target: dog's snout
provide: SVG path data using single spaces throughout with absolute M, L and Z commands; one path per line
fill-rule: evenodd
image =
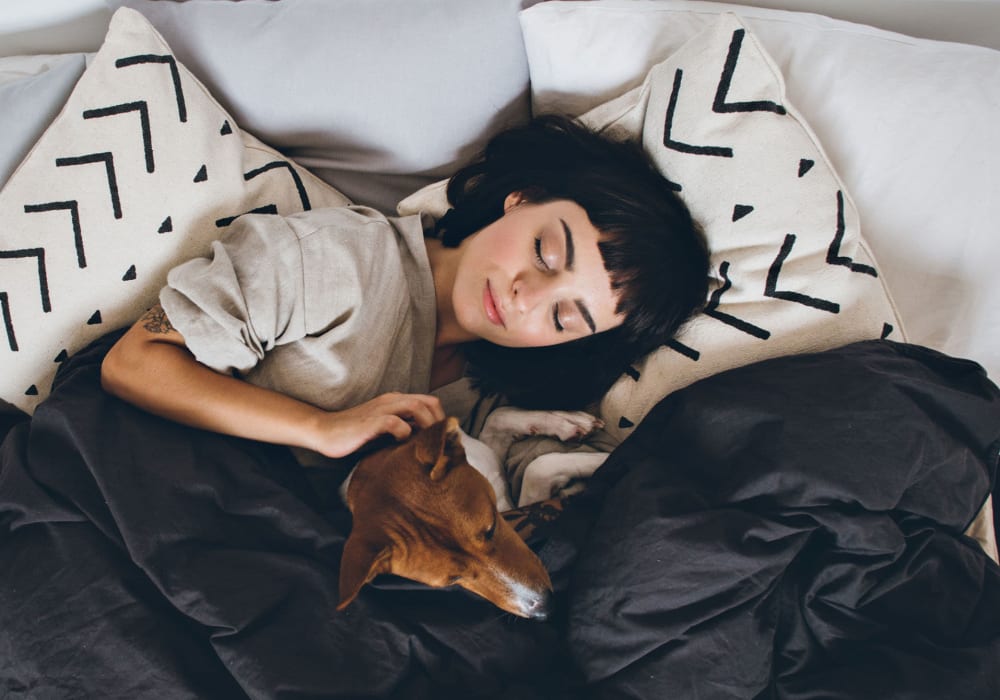
M 525 601 L 524 609 L 526 617 L 540 621 L 546 620 L 550 613 L 550 595 L 548 591 L 540 591 L 535 593 L 532 597 Z

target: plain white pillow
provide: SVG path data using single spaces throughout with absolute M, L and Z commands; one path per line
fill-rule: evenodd
M 3 127 L 0 137 L 0 188 L 4 184 L 60 110 L 86 66 L 86 55 L 81 53 L 57 55 L 19 56 L 0 58 L 0 123 Z
M 649 67 L 664 59 L 723 11 L 739 14 L 784 72 L 789 98 L 811 125 L 858 206 L 863 234 L 871 246 L 912 342 L 981 362 L 995 381 L 1000 376 L 1000 284 L 995 277 L 995 261 L 1000 260 L 1000 165 L 1000 52 L 980 47 L 920 39 L 817 15 L 687 0 L 593 0 L 586 2 L 544 2 L 520 13 L 527 52 L 535 111 L 579 114 L 641 83 Z

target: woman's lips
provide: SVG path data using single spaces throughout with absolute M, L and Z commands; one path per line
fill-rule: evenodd
M 483 304 L 487 318 L 493 323 L 498 326 L 505 327 L 504 320 L 492 292 L 491 285 L 487 279 L 483 294 Z

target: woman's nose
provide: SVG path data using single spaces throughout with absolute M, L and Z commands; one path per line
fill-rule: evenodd
M 540 284 L 538 280 L 531 280 L 522 277 L 515 280 L 513 287 L 513 304 L 516 310 L 522 314 L 529 312 L 539 304 L 542 299 L 544 285 Z

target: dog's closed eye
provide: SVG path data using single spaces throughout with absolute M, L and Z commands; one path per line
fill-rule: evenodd
M 483 539 L 488 542 L 494 538 L 496 532 L 497 522 L 497 516 L 494 514 L 493 520 L 491 525 L 483 534 Z

